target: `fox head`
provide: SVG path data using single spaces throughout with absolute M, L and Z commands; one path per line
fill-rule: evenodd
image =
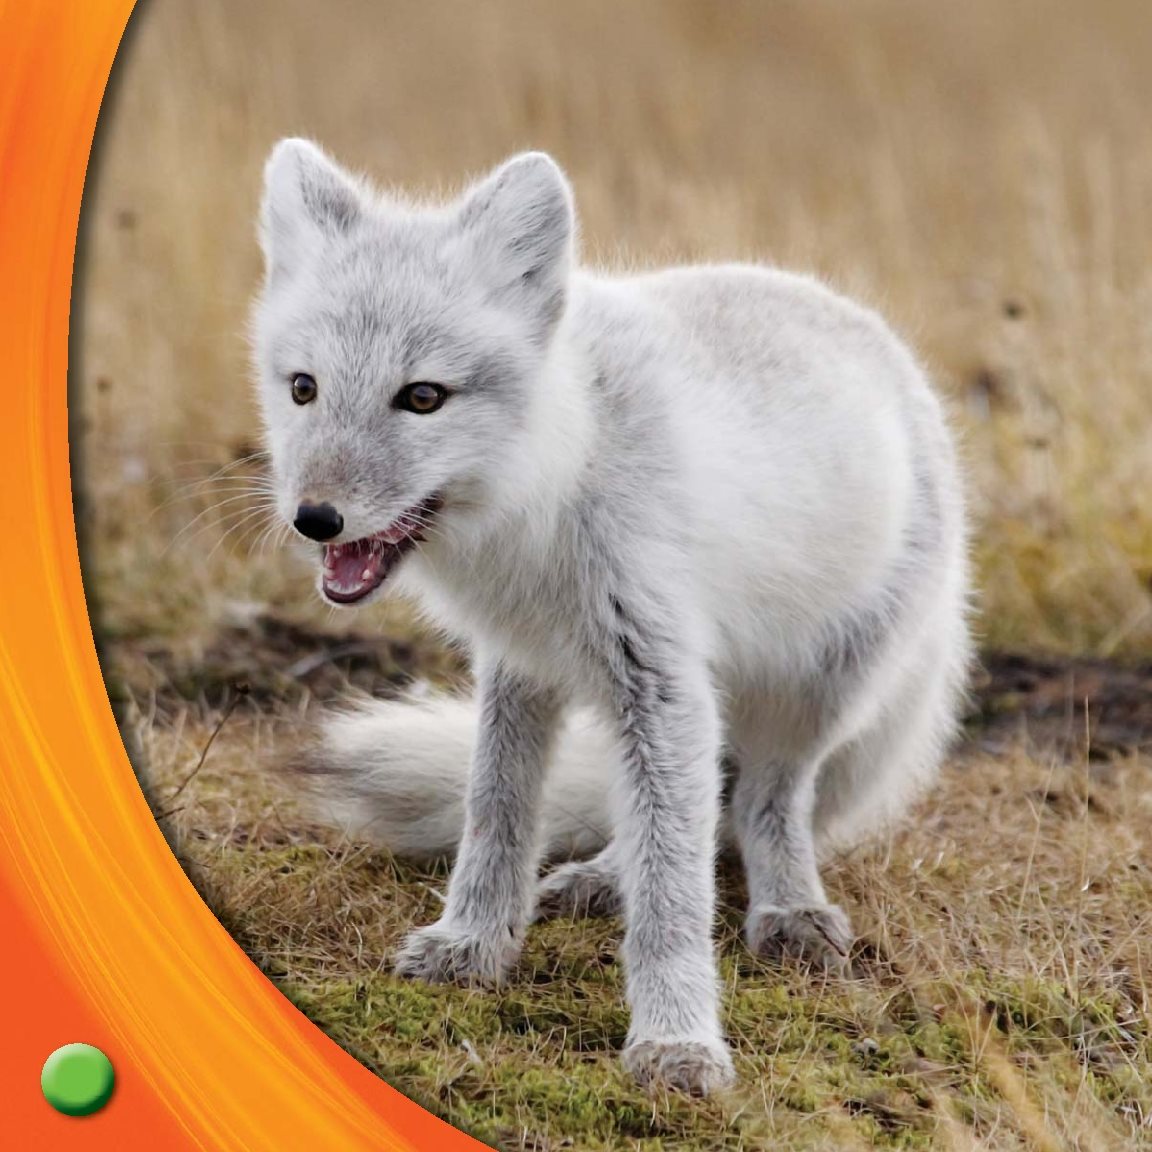
M 575 228 L 571 191 L 560 168 L 544 153 L 518 154 L 445 206 L 417 207 L 375 193 L 306 140 L 289 139 L 278 143 L 267 162 L 260 228 L 266 278 L 254 310 L 253 337 L 260 401 L 280 515 L 302 535 L 323 544 L 321 592 L 333 604 L 369 599 L 407 551 L 491 507 L 494 492 L 529 437 L 540 384 L 567 301 Z

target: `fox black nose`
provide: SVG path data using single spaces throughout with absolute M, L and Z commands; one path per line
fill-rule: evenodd
M 301 503 L 297 510 L 294 526 L 302 535 L 319 542 L 327 541 L 340 534 L 343 529 L 343 518 L 339 512 L 328 503 L 315 504 Z

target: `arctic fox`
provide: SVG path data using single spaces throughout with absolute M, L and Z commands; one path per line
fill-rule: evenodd
M 432 981 L 499 982 L 513 967 L 534 914 L 621 910 L 630 1026 L 623 1062 L 639 1080 L 702 1095 L 730 1083 L 734 1070 L 720 1024 L 713 940 L 714 866 L 722 804 L 748 876 L 747 945 L 756 952 L 838 963 L 853 939 L 847 916 L 827 899 L 817 868 L 822 851 L 854 840 L 895 814 L 933 774 L 952 731 L 969 661 L 965 524 L 957 464 L 943 412 L 912 356 L 877 316 L 809 279 L 755 266 L 707 266 L 628 276 L 597 275 L 576 266 L 573 197 L 563 172 L 543 153 L 518 154 L 449 203 L 426 207 L 375 192 L 305 140 L 283 140 L 268 159 L 261 226 L 267 278 L 253 318 L 260 394 L 280 514 L 319 547 L 319 593 L 332 604 L 363 604 L 387 587 L 415 597 L 432 619 L 471 646 L 478 699 L 386 704 L 331 719 L 313 767 L 342 815 L 402 853 L 457 854 L 442 918 L 408 936 L 395 963 L 398 974 Z M 537 885 L 542 857 L 577 856 Z

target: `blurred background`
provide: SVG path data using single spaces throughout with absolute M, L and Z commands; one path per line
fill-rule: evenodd
M 73 443 L 83 563 L 110 692 L 151 803 L 178 856 L 223 923 L 261 968 L 345 1048 L 419 1101 L 502 1148 L 559 1149 L 1130 1149 L 1152 1132 L 1152 784 L 1152 7 L 1147 0 L 386 0 L 142 0 L 133 16 L 103 112 L 83 207 L 73 323 Z M 627 1029 L 616 956 L 619 922 L 554 923 L 531 930 L 521 980 L 496 996 L 396 983 L 386 961 L 405 928 L 436 916 L 445 869 L 407 866 L 305 821 L 274 771 L 318 700 L 464 680 L 467 667 L 397 604 L 336 615 L 313 592 L 314 575 L 269 519 L 244 330 L 261 269 L 254 225 L 264 160 L 276 139 L 306 134 L 383 185 L 445 195 L 520 148 L 550 150 L 574 180 L 586 261 L 621 270 L 689 260 L 759 260 L 817 274 L 882 311 L 918 352 L 952 410 L 968 461 L 982 657 L 966 732 L 937 789 L 894 838 L 829 866 L 825 879 L 861 934 L 850 981 L 822 981 L 753 961 L 739 943 L 740 875 L 724 871 L 719 935 L 726 1019 L 744 1086 L 732 1102 L 654 1101 L 621 1080 L 614 1055 Z
M 1152 129 L 1152 14 L 1143 0 L 974 0 L 961 6 L 885 0 L 626 0 L 485 0 L 343 0 L 322 6 L 302 0 L 143 0 L 133 19 L 104 112 L 84 212 L 76 395 L 86 423 L 81 455 L 93 524 L 87 561 L 110 623 L 147 613 L 151 626 L 182 629 L 189 597 L 201 613 L 215 596 L 309 598 L 307 575 L 283 588 L 285 554 L 269 545 L 255 561 L 245 548 L 261 527 L 254 516 L 213 552 L 222 531 L 250 510 L 241 500 L 206 515 L 168 546 L 221 491 L 182 496 L 143 523 L 139 515 L 259 445 L 249 385 L 244 324 L 260 271 L 254 228 L 263 159 L 279 136 L 306 134 L 381 182 L 440 194 L 525 146 L 552 151 L 574 179 L 587 261 L 619 268 L 692 260 L 756 259 L 816 273 L 881 309 L 918 351 L 952 406 L 967 443 L 985 643 L 993 647 L 1140 654 L 1152 645 Z

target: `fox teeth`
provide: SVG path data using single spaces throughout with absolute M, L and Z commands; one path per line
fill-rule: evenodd
M 365 568 L 362 572 L 360 577 L 362 581 L 367 582 L 372 576 L 372 572 L 370 568 Z

